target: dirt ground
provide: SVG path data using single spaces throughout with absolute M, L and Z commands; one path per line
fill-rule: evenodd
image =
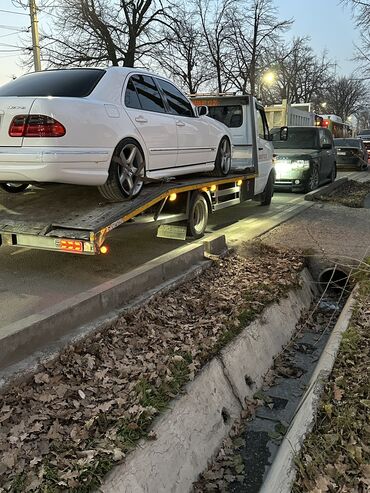
M 301 249 L 307 253 L 313 251 L 329 260 L 338 262 L 343 265 L 351 265 L 370 255 L 370 211 L 366 209 L 355 209 L 334 204 L 316 204 L 287 222 L 275 228 L 261 237 L 262 241 L 270 245 Z

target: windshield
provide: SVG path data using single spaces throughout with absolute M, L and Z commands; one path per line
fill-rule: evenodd
M 365 130 L 361 130 L 358 135 L 370 135 L 370 129 L 363 129 Z
M 97 69 L 63 69 L 59 70 L 44 71 L 30 74 L 20 77 L 0 87 L 0 96 L 25 97 L 29 96 L 40 97 L 50 96 L 57 97 L 84 97 L 89 95 L 105 73 L 105 70 Z
M 361 142 L 357 139 L 334 139 L 334 143 L 335 147 L 353 147 L 360 148 L 361 146 Z
M 271 133 L 273 137 L 274 147 L 278 149 L 280 148 L 285 149 L 311 149 L 318 148 L 317 130 L 313 128 L 288 127 L 288 137 L 286 141 L 280 141 L 280 129 L 273 129 Z

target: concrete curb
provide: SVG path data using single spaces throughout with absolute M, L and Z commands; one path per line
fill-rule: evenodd
M 328 185 L 323 187 L 318 190 L 315 190 L 305 195 L 304 199 L 308 201 L 312 201 L 316 200 L 319 196 L 330 193 L 334 190 L 338 188 L 348 181 L 348 177 L 343 177 L 339 179 Z
M 110 312 L 122 310 L 130 303 L 152 289 L 157 288 L 172 279 L 185 274 L 190 268 L 207 261 L 204 256 L 205 246 L 201 241 L 180 248 L 146 263 L 130 272 L 89 290 L 39 313 L 28 317 L 4 327 L 1 332 L 0 343 L 2 350 L 0 354 L 0 371 L 25 359 L 33 353 L 41 350 L 72 333 L 80 327 L 89 324 L 102 317 L 109 317 Z M 220 251 L 226 248 L 225 237 L 220 235 L 213 241 L 208 241 L 207 246 L 208 251 Z
M 303 442 L 307 434 L 312 428 L 322 392 L 325 384 L 332 370 L 338 352 L 342 337 L 343 332 L 348 328 L 352 313 L 354 302 L 354 297 L 357 287 L 355 287 L 347 301 L 330 336 L 313 374 L 308 388 L 302 399 L 296 414 L 280 446 L 276 457 L 267 475 L 263 485 L 259 493 L 290 493 L 295 474 L 294 459 L 299 452 Z
M 158 439 L 153 442 L 145 441 L 130 455 L 125 463 L 116 467 L 109 473 L 99 491 L 106 493 L 184 493 L 192 490 L 192 484 L 206 467 L 211 455 L 215 454 L 229 431 L 235 418 L 239 416 L 246 398 L 251 397 L 261 385 L 264 375 L 271 365 L 274 357 L 290 339 L 294 332 L 302 311 L 309 306 L 313 297 L 312 288 L 312 278 L 306 269 L 302 274 L 302 287 L 289 293 L 287 297 L 265 309 L 260 318 L 250 324 L 247 328 L 201 371 L 194 381 L 187 386 L 185 394 L 172 402 L 168 411 L 158 419 L 153 430 Z

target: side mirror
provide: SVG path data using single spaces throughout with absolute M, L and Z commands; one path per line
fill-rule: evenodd
M 322 144 L 321 148 L 324 149 L 332 149 L 332 145 L 329 143 L 325 143 L 323 144 Z
M 280 141 L 287 141 L 288 139 L 288 127 L 286 126 L 284 126 L 280 128 Z
M 206 116 L 210 113 L 209 112 L 208 106 L 200 106 L 198 107 L 197 108 L 198 116 Z

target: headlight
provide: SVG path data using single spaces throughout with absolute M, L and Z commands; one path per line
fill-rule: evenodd
M 292 162 L 292 168 L 299 169 L 304 169 L 309 168 L 310 164 L 311 163 L 307 160 L 297 160 Z

